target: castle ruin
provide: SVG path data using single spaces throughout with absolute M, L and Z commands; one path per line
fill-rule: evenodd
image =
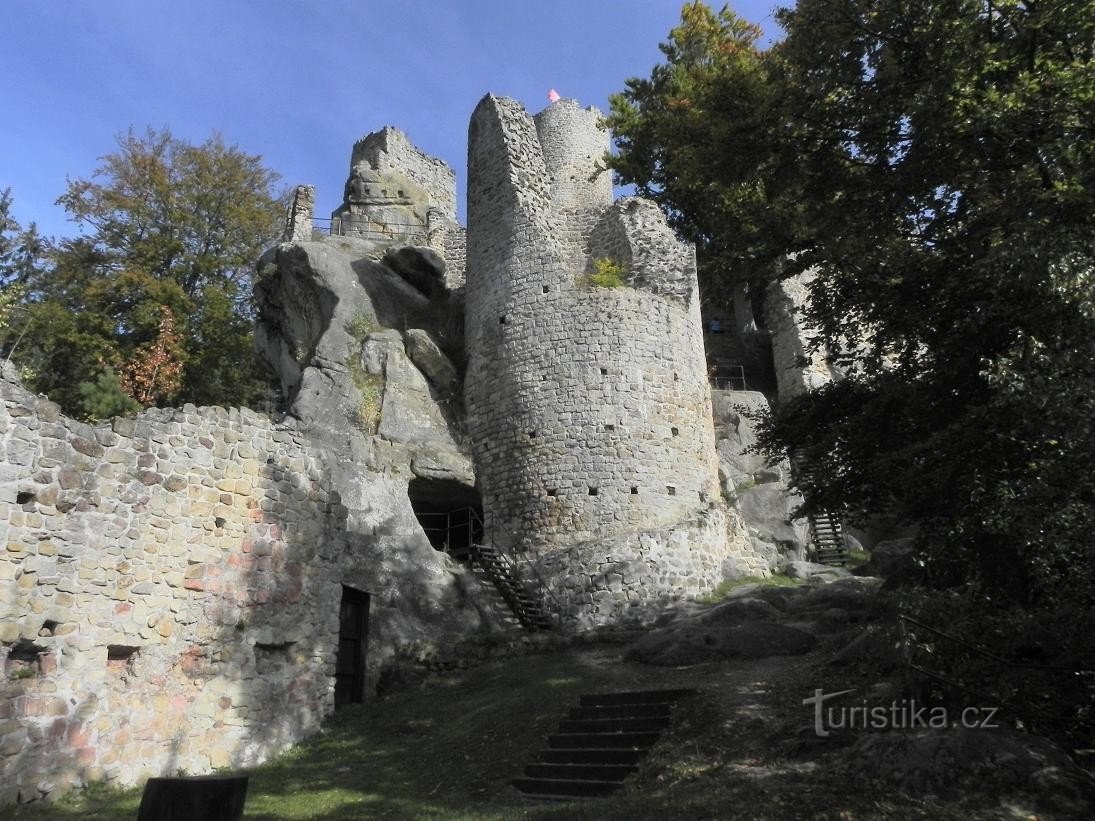
M 612 202 L 611 179 L 598 165 L 609 143 L 596 111 L 562 99 L 532 118 L 514 101 L 487 95 L 473 113 L 469 136 L 468 227 L 457 224 L 454 172 L 389 127 L 355 143 L 341 206 L 317 229 L 314 189 L 297 188 L 282 240 L 258 261 L 256 343 L 281 382 L 287 413 L 275 419 L 241 408 L 152 409 L 92 426 L 66 418 L 52 401 L 27 393 L 8 369 L 0 377 L 0 710 L 0 804 L 34 801 L 98 779 L 126 786 L 149 776 L 254 765 L 314 732 L 331 710 L 369 698 L 403 666 L 439 669 L 522 652 L 601 625 L 651 622 L 667 604 L 709 593 L 723 578 L 767 574 L 803 543 L 781 468 L 746 452 L 752 435 L 739 405 L 763 406 L 760 394 L 710 390 L 692 247 L 679 243 L 653 204 L 633 197 Z M 475 552 L 489 548 L 506 557 L 515 579 L 537 602 L 549 631 L 532 634 Z M 620 280 L 606 283 L 590 275 L 608 269 Z

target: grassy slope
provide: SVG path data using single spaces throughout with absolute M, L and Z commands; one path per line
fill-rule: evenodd
M 772 735 L 794 741 L 809 718 L 800 702 L 808 680 L 812 688 L 820 658 L 773 659 L 747 664 L 708 664 L 685 669 L 659 669 L 619 663 L 613 647 L 522 658 L 436 679 L 426 687 L 403 692 L 381 702 L 340 712 L 321 735 L 275 761 L 251 771 L 247 819 L 577 819 L 804 818 L 966 818 L 975 816 L 902 797 L 852 790 L 843 778 L 788 752 L 772 745 Z M 699 685 L 704 694 L 679 708 L 674 728 L 631 785 L 615 796 L 583 804 L 538 804 L 527 801 L 509 786 L 581 692 Z M 13 814 L 13 820 L 134 819 L 140 794 L 95 789 L 56 805 L 28 807 Z

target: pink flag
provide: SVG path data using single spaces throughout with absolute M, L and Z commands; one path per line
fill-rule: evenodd
M 548 96 L 549 102 L 554 103 L 558 101 L 561 97 L 555 89 L 549 89 Z

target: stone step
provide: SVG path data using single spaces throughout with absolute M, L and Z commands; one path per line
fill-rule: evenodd
M 572 763 L 558 764 L 538 763 L 526 766 L 525 775 L 530 778 L 538 778 L 572 780 L 623 781 L 628 775 L 637 771 L 637 765 L 621 764 L 594 764 Z
M 591 719 L 565 719 L 561 721 L 558 728 L 560 733 L 606 733 L 654 731 L 664 729 L 669 723 L 669 717 L 611 717 Z

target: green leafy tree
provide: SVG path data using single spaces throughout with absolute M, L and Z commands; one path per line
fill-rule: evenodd
M 609 162 L 621 178 L 660 203 L 682 234 L 698 243 L 702 289 L 814 268 L 809 319 L 828 348 L 858 367 L 849 378 L 778 409 L 764 440 L 773 453 L 804 449 L 813 460 L 816 481 L 807 489 L 810 506 L 847 509 L 862 516 L 885 513 L 917 523 L 930 578 L 943 585 L 975 579 L 1015 600 L 1050 601 L 1064 590 L 1095 591 L 1095 560 L 1088 545 L 1095 525 L 1095 475 L 1088 466 L 1095 451 L 1095 144 L 1095 5 L 1077 0 L 802 0 L 777 15 L 787 37 L 764 52 L 758 48 L 756 30 L 729 13 L 690 2 L 662 50 L 667 61 L 611 99 L 619 155 Z
M 629 78 L 624 92 L 612 95 L 606 123 L 613 131 L 618 152 L 606 160 L 621 183 L 634 184 L 638 193 L 659 203 L 678 232 L 697 245 L 701 281 L 708 293 L 741 282 L 770 278 L 773 261 L 801 244 L 802 227 L 797 215 L 799 199 L 791 144 L 779 139 L 785 115 L 779 64 L 757 44 L 762 31 L 725 7 L 717 13 L 700 2 L 689 2 L 682 9 L 680 23 L 660 47 L 666 61 L 654 67 L 649 78 Z
M 790 132 L 797 147 L 808 242 L 796 265 L 816 267 L 810 318 L 830 347 L 850 338 L 860 345 L 861 374 L 780 409 L 767 441 L 773 446 L 806 446 L 819 470 L 810 494 L 815 504 L 876 513 L 884 509 L 917 522 L 931 577 L 943 584 L 974 578 L 1015 599 L 1046 602 L 1066 591 L 1090 598 L 1095 572 L 1089 537 L 1095 525 L 1095 320 L 1095 4 L 1014 0 L 892 0 L 804 0 L 779 15 L 788 37 L 776 50 L 786 75 Z
M 49 250 L 50 265 L 22 273 L 16 278 L 25 289 L 26 339 L 18 355 L 36 374 L 32 387 L 49 395 L 76 415 L 94 415 L 79 386 L 96 385 L 107 368 L 124 375 L 139 351 L 150 350 L 160 335 L 165 308 L 173 318 L 179 342 L 173 352 L 182 368 L 177 381 L 163 382 L 154 397 L 141 397 L 141 403 L 254 404 L 268 395 L 267 379 L 251 348 L 251 277 L 254 260 L 278 234 L 284 199 L 274 190 L 279 176 L 263 166 L 261 159 L 228 145 L 217 135 L 195 146 L 162 129 L 139 135 L 131 131 L 119 137 L 117 150 L 107 155 L 91 177 L 71 180 L 59 201 L 83 233 L 58 242 Z
M 22 304 L 26 295 L 26 289 L 21 283 L 41 267 L 46 244 L 32 222 L 25 230 L 11 214 L 12 196 L 9 188 L 0 192 L 0 357 L 7 358 L 22 339 L 22 330 L 25 326 Z

